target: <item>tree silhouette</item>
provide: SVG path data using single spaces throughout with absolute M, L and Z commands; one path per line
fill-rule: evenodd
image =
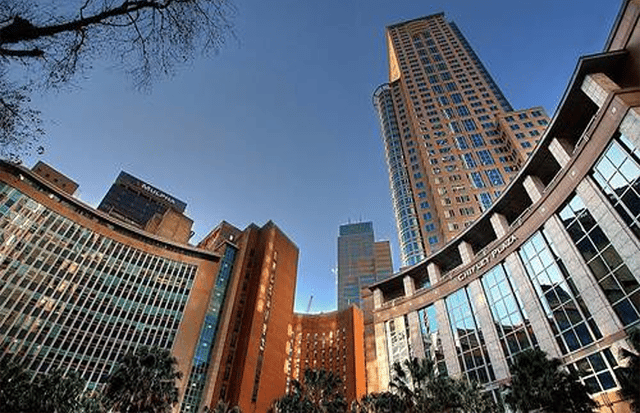
M 137 350 L 126 353 L 121 359 L 114 372 L 109 377 L 102 393 L 107 407 L 116 412 L 125 412 L 129 413 L 146 412 L 159 413 L 171 411 L 173 405 L 178 403 L 178 390 L 175 383 L 177 379 L 181 378 L 182 374 L 176 370 L 177 362 L 168 350 L 155 347 L 151 348 L 140 346 Z
M 634 351 L 623 349 L 620 350 L 621 356 L 626 359 L 627 365 L 620 369 L 619 379 L 621 387 L 621 394 L 630 401 L 632 410 L 636 413 L 640 413 L 640 330 L 634 329 L 630 331 L 628 340 Z
M 292 391 L 288 394 L 277 400 L 273 404 L 270 411 L 274 413 L 341 413 L 345 412 L 347 407 L 342 390 L 342 382 L 340 378 L 332 373 L 324 370 L 305 369 L 302 382 L 295 380 L 292 383 Z
M 592 412 L 597 405 L 589 396 L 587 388 L 580 382 L 577 374 L 568 372 L 562 368 L 562 362 L 555 358 L 549 359 L 541 349 L 528 349 L 515 356 L 511 370 L 512 375 L 511 382 L 507 389 L 506 402 L 513 410 L 525 413 L 534 410 L 541 409 L 546 412 L 553 413 L 563 413 L 567 412 L 580 413 Z
M 148 90 L 156 78 L 173 74 L 176 68 L 193 59 L 197 54 L 217 51 L 233 31 L 232 20 L 236 11 L 230 0 L 73 0 L 64 1 L 0 0 L 0 155 L 6 158 L 15 158 L 32 149 L 43 133 L 40 123 L 40 112 L 31 107 L 29 97 L 34 89 L 58 88 L 69 84 L 91 67 L 96 59 L 108 59 L 130 76 L 136 88 Z M 17 73 L 20 83 L 11 80 L 11 73 Z

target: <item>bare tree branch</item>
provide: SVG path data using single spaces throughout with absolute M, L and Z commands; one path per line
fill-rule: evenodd
M 199 55 L 219 50 L 228 37 L 234 37 L 232 20 L 235 16 L 235 8 L 230 0 L 76 0 L 75 6 L 68 0 L 62 5 L 56 0 L 0 0 L 0 95 L 5 100 L 0 106 L 0 149 L 16 130 L 5 103 L 11 101 L 6 97 L 14 93 L 14 103 L 24 110 L 20 123 L 23 132 L 29 130 L 36 134 L 41 131 L 39 112 L 28 107 L 28 89 L 22 89 L 8 78 L 8 73 L 21 73 L 20 78 L 33 88 L 43 90 L 68 86 L 79 74 L 84 73 L 95 59 L 109 59 L 130 77 L 136 89 L 149 90 L 157 78 L 173 75 L 176 69 Z

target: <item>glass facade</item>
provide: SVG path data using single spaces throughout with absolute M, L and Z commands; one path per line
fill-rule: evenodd
M 596 352 L 577 361 L 568 365 L 569 369 L 578 373 L 582 382 L 586 385 L 591 394 L 597 393 L 617 387 L 616 372 L 619 368 L 618 364 L 610 349 L 608 348 L 602 351 Z
M 562 222 L 576 246 L 623 325 L 627 326 L 637 323 L 640 319 L 640 284 L 624 262 L 616 250 L 579 197 L 574 195 L 560 211 L 559 215 Z
M 232 273 L 237 249 L 231 245 L 227 245 L 223 256 L 213 292 L 208 307 L 203 326 L 201 330 L 192 364 L 191 370 L 185 393 L 181 407 L 181 412 L 197 412 L 202 400 L 202 395 L 207 381 L 210 364 L 211 353 L 215 344 L 218 330 L 219 319 L 222 308 L 225 301 L 227 289 Z
M 514 287 L 511 277 L 503 264 L 498 264 L 482 276 L 482 283 L 486 299 L 489 306 L 505 357 L 510 362 L 515 355 L 524 350 L 537 346 L 537 342 L 518 293 Z
M 640 149 L 636 148 L 625 135 L 618 135 L 610 144 L 595 166 L 593 173 L 593 178 L 599 185 L 620 216 L 640 240 Z
M 592 343 L 597 339 L 601 338 L 601 334 L 594 322 L 572 280 L 558 256 L 554 253 L 547 240 L 541 232 L 537 232 L 527 241 L 522 245 L 519 254 L 523 262 L 528 276 L 532 283 L 538 298 L 546 314 L 547 318 L 557 342 L 563 354 L 577 350 Z
M 198 268 L 194 265 L 164 258 L 113 240 L 78 224 L 48 208 L 9 185 L 0 182 L 0 309 L 0 358 L 21 362 L 32 371 L 45 373 L 60 366 L 78 372 L 87 382 L 89 390 L 104 381 L 121 355 L 139 344 L 171 348 Z
M 420 329 L 425 353 L 424 357 L 428 357 L 433 361 L 439 374 L 447 374 L 446 364 L 440 334 L 439 327 L 437 321 L 437 317 L 435 305 L 433 304 L 418 311 L 418 315 L 420 324 Z
M 455 344 L 458 361 L 463 372 L 468 380 L 478 382 L 483 384 L 496 380 L 488 354 L 482 333 L 474 317 L 475 311 L 469 299 L 467 288 L 465 287 L 448 296 L 445 300 Z

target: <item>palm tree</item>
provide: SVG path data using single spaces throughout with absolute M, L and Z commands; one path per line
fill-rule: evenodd
M 541 349 L 529 349 L 520 353 L 515 357 L 511 370 L 512 376 L 511 383 L 507 389 L 506 402 L 513 410 L 525 413 L 534 410 L 541 409 L 547 412 L 558 413 L 570 412 L 575 413 L 584 413 L 593 411 L 597 405 L 589 396 L 587 388 L 579 382 L 577 374 L 568 372 L 562 368 L 562 362 L 555 358 L 549 359 Z
M 228 403 L 222 400 L 219 400 L 215 407 L 212 409 L 208 407 L 205 407 L 203 413 L 242 413 L 241 409 L 238 406 L 230 407 Z
M 441 412 L 458 406 L 459 402 L 455 387 L 455 381 L 443 374 L 437 374 L 433 361 L 425 358 L 421 359 L 414 358 L 405 360 L 403 364 L 397 362 L 392 365 L 393 377 L 389 387 L 400 397 L 404 404 L 403 408 L 406 412 L 421 413 Z
M 121 359 L 119 364 L 107 380 L 103 393 L 107 406 L 114 411 L 131 413 L 144 412 L 160 413 L 169 412 L 178 401 L 178 390 L 174 382 L 183 375 L 176 370 L 177 361 L 168 350 L 155 347 L 140 347 L 134 351 L 127 352 Z
M 366 395 L 359 401 L 353 403 L 351 409 L 351 413 L 395 413 L 403 411 L 404 403 L 402 399 L 397 394 L 389 392 L 385 392 L 383 393 L 375 393 Z
M 31 393 L 30 388 L 31 374 L 18 364 L 1 360 L 0 363 L 0 411 L 15 412 L 31 410 L 29 394 Z
M 620 369 L 620 373 L 619 377 L 621 388 L 621 393 L 624 398 L 630 401 L 632 411 L 636 413 L 640 413 L 640 329 L 634 329 L 629 332 L 629 341 L 634 351 L 623 349 L 620 350 L 620 355 L 627 361 L 627 366 Z
M 340 378 L 332 373 L 325 370 L 306 369 L 304 373 L 302 382 L 295 380 L 292 383 L 292 390 L 286 395 L 274 402 L 270 410 L 274 413 L 342 413 L 346 411 L 346 403 L 342 389 L 342 382 Z

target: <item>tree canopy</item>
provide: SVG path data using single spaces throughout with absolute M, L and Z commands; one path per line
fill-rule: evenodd
M 619 376 L 621 388 L 621 392 L 624 397 L 630 401 L 632 411 L 636 413 L 640 413 L 640 330 L 636 328 L 630 331 L 628 340 L 633 350 L 621 349 L 621 355 L 626 361 L 626 366 L 622 368 Z
M 331 372 L 325 370 L 305 369 L 302 381 L 293 380 L 292 385 L 292 390 L 287 394 L 274 402 L 270 412 L 275 413 L 341 413 L 345 411 L 347 406 L 343 392 L 343 385 L 341 379 Z
M 598 406 L 589 396 L 587 388 L 581 383 L 577 375 L 569 372 L 562 368 L 562 363 L 559 359 L 553 358 L 549 359 L 541 349 L 528 349 L 515 356 L 511 370 L 512 376 L 511 383 L 507 390 L 506 402 L 513 410 L 525 413 L 531 411 L 539 409 L 551 413 L 586 413 L 591 412 Z
M 106 59 L 129 75 L 136 88 L 148 90 L 157 77 L 172 75 L 179 66 L 192 60 L 198 54 L 218 51 L 229 36 L 233 36 L 233 18 L 236 10 L 230 0 L 87 0 L 65 1 L 0 0 L 0 155 L 5 158 L 17 158 L 23 153 L 31 151 L 43 133 L 39 111 L 31 107 L 30 95 L 35 90 L 57 88 L 71 84 L 80 75 L 85 75 L 96 59 Z

